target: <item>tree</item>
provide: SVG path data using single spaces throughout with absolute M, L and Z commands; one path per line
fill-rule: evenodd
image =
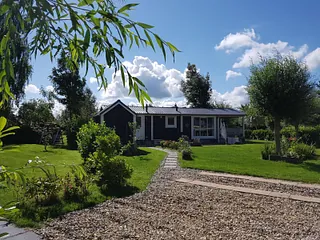
M 52 110 L 54 106 L 53 103 L 49 103 L 41 99 L 35 100 L 37 99 L 32 99 L 32 100 L 22 103 L 18 111 L 18 118 L 22 125 L 24 125 L 32 127 L 36 127 L 43 124 L 48 123 L 53 123 L 55 119 L 52 113 Z
M 165 60 L 168 48 L 174 57 L 179 50 L 169 42 L 165 41 L 151 30 L 154 27 L 148 24 L 134 21 L 130 19 L 129 12 L 139 4 L 131 3 L 118 8 L 109 0 L 80 0 L 76 1 L 58 0 L 37 0 L 23 1 L 3 0 L 0 5 L 0 17 L 4 18 L 5 22 L 3 34 L 0 44 L 0 59 L 3 59 L 3 68 L 0 72 L 0 88 L 4 89 L 1 101 L 2 104 L 7 101 L 12 94 L 8 85 L 9 79 L 15 77 L 14 68 L 11 59 L 17 56 L 15 50 L 15 35 L 22 34 L 25 39 L 32 38 L 29 44 L 30 54 L 36 56 L 39 54 L 50 56 L 51 61 L 62 52 L 70 54 L 66 64 L 71 70 L 76 70 L 82 67 L 88 72 L 89 67 L 92 67 L 102 87 L 107 88 L 107 80 L 105 76 L 105 69 L 112 68 L 116 71 L 120 70 L 123 81 L 123 85 L 127 84 L 129 88 L 129 94 L 133 91 L 142 104 L 146 100 L 151 102 L 144 85 L 140 80 L 130 74 L 127 69 L 122 63 L 124 57 L 123 52 L 125 46 L 146 46 L 155 49 L 154 40 L 161 50 Z M 17 28 L 13 16 L 17 18 L 21 27 L 21 32 Z M 106 60 L 102 62 L 96 59 L 101 59 L 101 55 Z
M 54 91 L 49 93 L 54 98 L 60 102 L 61 104 L 65 105 L 70 118 L 71 118 L 73 114 L 77 114 L 81 106 L 85 99 L 84 92 L 84 88 L 86 83 L 84 79 L 80 77 L 79 70 L 72 71 L 67 65 L 67 58 L 65 54 L 61 54 L 60 58 L 58 60 L 58 67 L 56 68 L 54 67 L 52 71 L 52 75 L 48 76 L 53 85 Z
M 196 65 L 188 63 L 188 65 L 186 75 L 186 79 L 185 81 L 181 80 L 181 91 L 183 92 L 188 104 L 189 104 L 193 107 L 207 108 L 210 107 L 210 100 L 212 92 L 210 78 L 208 73 L 205 77 L 200 74 L 197 70 Z
M 279 55 L 269 58 L 262 58 L 258 64 L 252 65 L 250 69 L 251 75 L 249 79 L 248 92 L 253 107 L 258 109 L 259 112 L 266 116 L 271 116 L 274 121 L 274 127 L 276 147 L 276 152 L 280 155 L 280 121 L 283 120 L 299 121 L 305 112 L 304 108 L 308 106 L 313 98 L 313 84 L 310 80 L 310 73 L 307 67 L 304 63 L 299 62 L 291 56 L 286 56 L 284 57 Z

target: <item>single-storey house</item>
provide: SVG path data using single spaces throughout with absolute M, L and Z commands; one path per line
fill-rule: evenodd
M 218 143 L 222 140 L 226 141 L 226 139 L 222 139 L 222 130 L 221 126 L 224 126 L 223 121 L 229 118 L 242 118 L 242 125 L 231 128 L 226 127 L 225 131 L 229 138 L 236 136 L 240 138 L 244 137 L 244 130 L 243 117 L 246 115 L 242 112 L 234 109 L 225 108 L 227 109 L 188 108 L 175 106 L 173 107 L 155 107 L 146 105 L 145 107 L 137 106 L 128 106 L 119 100 L 101 110 L 94 118 L 97 123 L 104 123 L 109 127 L 115 128 L 116 132 L 120 137 L 122 142 L 128 142 L 132 134 L 128 122 L 137 122 L 136 140 L 142 144 L 153 144 L 163 140 L 176 140 L 182 136 L 188 136 L 189 139 L 198 139 L 202 142 L 207 143 Z

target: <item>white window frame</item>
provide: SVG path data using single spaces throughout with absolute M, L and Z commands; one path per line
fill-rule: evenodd
M 165 116 L 165 127 L 168 128 L 176 128 L 177 126 L 177 117 L 175 116 Z M 169 125 L 168 123 L 168 119 L 170 118 L 174 118 L 174 124 L 173 125 Z
M 216 137 L 216 117 L 214 116 L 192 116 L 191 123 L 191 133 L 192 139 L 196 138 L 203 139 L 215 139 Z M 194 133 L 194 119 L 197 118 L 213 118 L 213 128 L 206 128 L 208 132 L 208 129 L 213 129 L 213 136 L 195 136 Z

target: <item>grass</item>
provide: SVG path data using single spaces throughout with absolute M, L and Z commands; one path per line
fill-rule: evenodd
M 261 159 L 261 149 L 263 146 L 263 141 L 255 141 L 248 144 L 240 145 L 218 145 L 198 147 L 192 147 L 193 155 L 193 160 L 189 161 L 181 160 L 180 157 L 181 166 L 185 168 L 191 168 L 205 170 L 238 174 L 244 175 L 259 176 L 269 178 L 273 178 L 296 181 L 315 183 L 320 183 L 320 160 L 307 160 L 303 163 L 299 164 L 292 164 L 284 162 L 279 162 L 264 160 Z M 320 155 L 320 149 L 317 150 L 318 159 Z
M 56 217 L 65 213 L 76 210 L 88 207 L 104 201 L 109 198 L 116 196 L 122 196 L 132 194 L 138 191 L 143 191 L 149 183 L 152 176 L 165 156 L 165 152 L 155 150 L 146 148 L 140 148 L 140 152 L 138 156 L 128 157 L 124 157 L 128 163 L 133 169 L 133 173 L 128 182 L 130 186 L 121 192 L 113 193 L 108 195 L 102 194 L 99 188 L 95 184 L 90 187 L 91 193 L 86 202 L 62 202 L 47 209 L 43 207 L 43 212 L 50 211 L 50 217 Z M 81 164 L 82 160 L 78 151 L 49 147 L 49 152 L 43 152 L 43 145 L 35 145 L 27 144 L 25 145 L 21 145 L 4 147 L 0 154 L 0 164 L 12 170 L 23 167 L 29 159 L 32 160 L 37 156 L 48 163 L 56 164 L 57 175 L 64 176 L 71 170 L 64 165 Z M 29 227 L 34 227 L 38 226 L 38 221 L 26 218 L 22 218 L 18 212 L 7 215 L 6 217 L 15 222 L 18 226 Z M 12 201 L 15 201 L 16 197 L 15 190 L 11 188 L 0 188 L 0 206 L 3 206 Z M 22 169 L 26 177 L 39 176 L 43 174 L 40 170 Z

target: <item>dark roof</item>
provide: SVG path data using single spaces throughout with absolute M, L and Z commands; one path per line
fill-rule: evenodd
M 204 115 L 225 116 L 245 116 L 245 113 L 241 111 L 234 109 L 229 108 L 221 109 L 215 108 L 211 109 L 203 108 L 194 108 L 178 107 L 178 112 L 175 107 L 153 107 L 149 106 L 144 108 L 140 106 L 128 106 L 124 104 L 119 100 L 116 101 L 116 102 L 108 106 L 98 113 L 97 115 L 99 115 L 108 109 L 116 104 L 120 104 L 124 106 L 130 111 L 136 114 L 141 114 L 162 115 L 190 115 L 199 116 Z
M 177 112 L 175 107 L 148 107 L 148 111 L 146 111 L 146 106 L 144 109 L 140 106 L 129 106 L 129 108 L 137 114 L 144 114 L 165 115 L 210 115 L 231 116 L 243 116 L 246 114 L 242 112 L 237 110 L 228 108 L 224 109 L 217 109 L 195 108 L 184 108 L 178 107 L 178 111 Z

